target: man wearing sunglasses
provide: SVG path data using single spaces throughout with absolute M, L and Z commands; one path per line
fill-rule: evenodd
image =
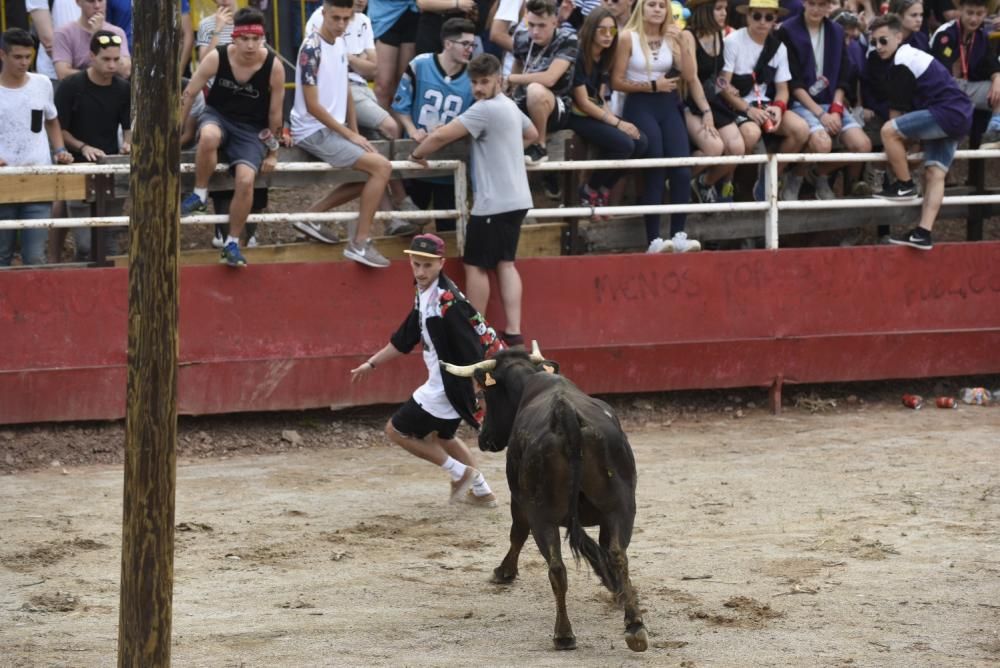
M 440 37 L 443 47 L 439 54 L 421 53 L 411 61 L 403 75 L 394 97 L 392 109 L 394 116 L 410 137 L 418 142 L 423 141 L 427 134 L 455 119 L 475 102 L 467 70 L 475 45 L 475 24 L 465 18 L 450 18 L 442 24 Z M 455 205 L 454 179 L 450 176 L 407 180 L 407 192 L 420 209 L 453 209 Z M 434 223 L 438 232 L 455 230 L 455 221 L 451 219 L 439 219 Z
M 930 55 L 902 42 L 902 23 L 896 15 L 888 14 L 876 18 L 870 25 L 872 43 L 879 57 L 893 63 L 880 87 L 887 96 L 890 120 L 882 127 L 881 134 L 889 165 L 898 181 L 886 184 L 877 197 L 894 200 L 908 200 L 917 197 L 917 188 L 911 177 L 906 152 L 908 143 L 919 142 L 924 155 L 925 177 L 923 206 L 918 226 L 902 237 L 889 239 L 893 243 L 928 251 L 932 246 L 931 231 L 943 200 L 945 179 L 959 141 L 970 131 L 973 106 L 969 98 L 956 84 L 947 68 Z
M 88 67 L 91 61 L 90 41 L 93 35 L 100 30 L 111 32 L 120 39 L 121 59 L 118 75 L 126 79 L 130 76 L 131 62 L 128 44 L 124 30 L 107 22 L 106 17 L 106 0 L 76 0 L 81 12 L 78 20 L 63 26 L 55 32 L 52 58 L 58 78 L 62 80 Z
M 983 148 L 1000 148 L 1000 65 L 995 48 L 990 45 L 990 37 L 984 25 L 987 13 L 986 0 L 959 0 L 959 18 L 942 25 L 932 36 L 930 53 L 950 70 L 960 88 L 969 96 L 977 110 L 992 112 L 992 116 L 982 139 Z
M 56 91 L 55 100 L 65 145 L 72 154 L 76 162 L 96 162 L 108 155 L 129 154 L 131 139 L 131 111 L 129 83 L 117 75 L 121 62 L 121 38 L 113 32 L 101 30 L 95 33 L 90 42 L 91 62 L 86 69 L 65 79 Z M 86 261 L 91 255 L 92 230 L 88 227 L 73 228 L 77 261 Z M 105 251 L 110 255 L 117 254 L 118 249 L 113 228 L 94 228 L 106 241 Z M 71 200 L 67 205 L 70 218 L 90 216 L 90 203 Z M 121 215 L 123 211 L 123 200 L 110 200 L 106 215 Z M 119 145 L 119 130 L 124 140 Z

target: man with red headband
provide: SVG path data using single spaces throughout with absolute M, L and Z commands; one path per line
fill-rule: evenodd
M 238 10 L 233 21 L 232 44 L 217 47 L 205 56 L 182 95 L 182 125 L 190 112 L 194 99 L 202 88 L 212 81 L 206 100 L 206 106 L 199 119 L 195 188 L 182 202 L 182 215 L 205 210 L 209 182 L 218 161 L 217 150 L 222 149 L 234 178 L 234 194 L 229 210 L 229 232 L 224 244 L 220 261 L 234 267 L 243 267 L 247 263 L 239 249 L 239 239 L 253 202 L 253 188 L 257 172 L 266 173 L 274 169 L 277 161 L 277 146 L 270 150 L 260 138 L 261 132 L 269 129 L 275 138 L 281 135 L 283 122 L 284 68 L 264 42 L 264 15 L 254 7 Z

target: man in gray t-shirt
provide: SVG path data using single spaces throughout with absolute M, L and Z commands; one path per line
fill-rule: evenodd
M 505 311 L 506 327 L 501 336 L 509 346 L 524 345 L 521 330 L 521 278 L 514 264 L 521 225 L 527 211 L 533 204 L 524 162 L 523 147 L 537 140 L 538 133 L 531 121 L 519 110 L 514 102 L 501 93 L 500 62 L 492 55 L 484 54 L 472 60 L 467 70 L 477 102 L 455 119 L 427 136 L 412 152 L 409 159 L 426 166 L 428 155 L 457 140 L 471 135 L 471 154 L 474 203 L 468 223 L 463 258 L 466 276 L 466 292 L 469 300 L 480 313 L 485 313 L 490 291 L 488 271 L 495 270 Z

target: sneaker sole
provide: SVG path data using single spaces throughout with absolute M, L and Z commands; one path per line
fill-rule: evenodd
M 389 268 L 390 263 L 381 264 L 377 263 L 349 250 L 344 250 L 344 257 L 351 260 L 372 268 Z
M 471 489 L 456 502 L 474 507 L 485 508 L 496 508 L 498 505 L 498 501 L 495 496 L 488 500 L 481 500 L 483 497 L 477 497 Z
M 904 240 L 892 239 L 891 238 L 888 240 L 890 244 L 897 245 L 906 246 L 920 250 L 927 251 L 932 249 L 933 245 L 922 245 L 912 242 L 908 240 Z
M 872 195 L 873 199 L 874 198 L 885 200 L 896 201 L 908 201 L 917 199 L 918 195 L 915 193 L 906 195 L 896 196 L 889 196 L 881 193 L 877 193 Z
M 331 245 L 339 243 L 339 237 L 332 240 L 317 231 L 308 224 L 300 223 L 293 223 L 292 227 L 307 237 L 323 243 L 329 244 Z

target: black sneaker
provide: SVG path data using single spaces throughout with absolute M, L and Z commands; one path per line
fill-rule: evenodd
M 1000 148 L 1000 127 L 994 126 L 991 124 L 984 133 L 981 138 L 980 149 L 995 149 Z
M 886 183 L 881 191 L 873 194 L 874 198 L 897 200 L 911 200 L 917 198 L 917 189 L 915 183 L 911 180 L 905 182 L 895 181 Z
M 553 172 L 545 172 L 542 177 L 543 190 L 547 197 L 556 200 L 561 199 L 562 195 L 561 185 L 557 173 Z
M 897 245 L 903 245 L 912 247 L 921 250 L 931 250 L 932 244 L 931 232 L 921 227 L 916 227 L 905 235 L 898 238 L 890 238 L 889 243 Z
M 527 165 L 536 165 L 548 160 L 548 157 L 546 148 L 540 144 L 530 144 L 525 150 L 525 155 L 524 160 Z

